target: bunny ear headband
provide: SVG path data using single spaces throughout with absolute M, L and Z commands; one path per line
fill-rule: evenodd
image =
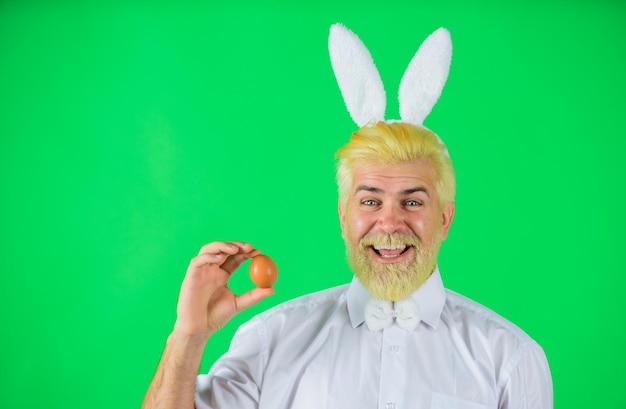
M 386 107 L 386 95 L 379 73 L 367 48 L 355 34 L 341 24 L 333 24 L 330 30 L 329 49 L 332 66 L 349 113 L 356 124 L 361 127 L 372 121 L 383 121 Z M 409 64 L 402 78 L 399 89 L 400 116 L 402 121 L 420 126 L 431 111 L 440 96 L 448 76 L 451 59 L 452 47 L 449 33 L 445 28 L 440 28 L 431 34 L 422 44 Z

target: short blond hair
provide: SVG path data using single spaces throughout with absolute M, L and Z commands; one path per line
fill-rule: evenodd
M 448 204 L 454 201 L 456 186 L 455 175 L 451 160 L 446 151 L 446 147 L 441 143 L 433 132 L 425 128 L 402 122 L 385 123 L 381 121 L 374 124 L 365 125 L 351 135 L 350 141 L 336 152 L 335 157 L 338 161 L 336 175 L 340 199 L 346 204 L 349 192 L 352 186 L 352 172 L 356 161 L 380 164 L 397 164 L 418 159 L 428 159 L 434 167 L 437 177 L 435 186 L 442 208 Z

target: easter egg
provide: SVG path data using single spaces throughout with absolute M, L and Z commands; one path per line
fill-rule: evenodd
M 277 269 L 276 265 L 272 259 L 265 255 L 256 255 L 251 261 L 249 270 L 250 276 L 254 284 L 260 288 L 270 288 L 275 282 L 277 278 Z

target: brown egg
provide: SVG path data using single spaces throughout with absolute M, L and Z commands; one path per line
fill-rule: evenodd
M 265 255 L 257 255 L 252 260 L 250 264 L 250 276 L 254 284 L 261 288 L 270 288 L 275 282 L 277 278 L 277 269 L 276 265 L 272 259 Z

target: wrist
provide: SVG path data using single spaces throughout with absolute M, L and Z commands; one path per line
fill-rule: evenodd
M 191 326 L 179 320 L 177 320 L 174 325 L 172 332 L 171 331 L 170 337 L 175 337 L 176 340 L 190 344 L 195 343 L 206 343 L 211 336 L 213 335 L 214 331 L 212 332 L 204 328 L 199 328 L 196 326 Z
M 186 372 L 189 371 L 196 373 L 196 375 L 208 340 L 208 336 L 201 334 L 193 334 L 181 331 L 175 327 L 166 340 L 165 350 L 167 351 L 167 355 L 172 365 L 176 367 L 178 371 Z
M 202 352 L 206 345 L 211 334 L 205 332 L 197 333 L 190 332 L 175 326 L 173 330 L 169 335 L 166 342 L 169 345 L 177 350 L 193 352 L 198 351 Z

